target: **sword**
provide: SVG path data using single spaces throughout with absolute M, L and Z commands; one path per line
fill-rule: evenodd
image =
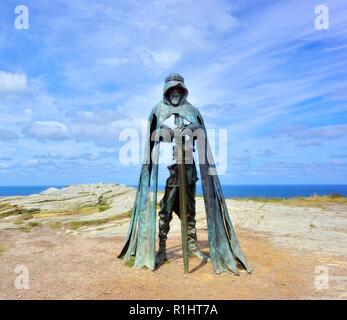
M 181 223 L 182 247 L 182 251 L 184 267 L 184 273 L 189 273 L 189 266 L 188 243 L 188 235 L 187 212 L 186 185 L 186 172 L 185 163 L 184 140 L 183 136 L 181 141 L 176 141 L 176 146 L 178 147 L 177 154 L 178 155 L 177 160 L 178 171 L 179 193 L 179 203 Z M 177 113 L 175 116 L 175 124 L 177 125 L 177 129 L 183 128 L 184 126 L 183 120 Z

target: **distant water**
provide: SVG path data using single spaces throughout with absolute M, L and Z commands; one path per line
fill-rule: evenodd
M 222 187 L 225 197 L 265 197 L 270 198 L 274 197 L 285 198 L 300 196 L 323 195 L 328 195 L 336 193 L 347 196 L 347 185 L 223 185 Z M 21 196 L 39 193 L 51 187 L 60 188 L 64 186 L 0 186 L 0 197 L 5 196 Z M 202 189 L 199 183 L 197 186 L 197 194 L 202 196 Z M 159 190 L 163 191 L 164 186 L 160 186 Z
M 63 188 L 63 186 L 0 186 L 0 197 L 7 196 L 23 196 L 40 193 L 41 192 L 47 189 L 52 187 L 57 188 Z

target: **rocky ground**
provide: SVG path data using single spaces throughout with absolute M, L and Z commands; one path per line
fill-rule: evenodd
M 210 263 L 202 264 L 197 260 L 191 258 L 189 274 L 184 275 L 180 247 L 180 226 L 178 218 L 173 219 L 168 245 L 169 251 L 169 261 L 154 272 L 129 268 L 116 258 L 123 244 L 135 195 L 135 189 L 120 185 L 99 184 L 71 186 L 63 189 L 49 189 L 39 195 L 0 198 L 0 299 L 236 299 L 347 299 L 347 205 L 333 200 L 318 204 L 314 201 L 307 204 L 281 201 L 268 202 L 244 200 L 226 200 L 242 247 L 253 269 L 253 274 L 242 273 L 239 277 L 229 273 L 219 275 L 214 274 Z M 197 198 L 197 220 L 199 244 L 202 250 L 208 254 L 208 248 L 205 213 L 202 198 Z

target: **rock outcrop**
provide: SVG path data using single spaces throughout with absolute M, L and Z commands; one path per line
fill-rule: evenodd
M 59 229 L 89 237 L 107 237 L 116 235 L 125 236 L 135 197 L 136 189 L 128 186 L 112 184 L 88 184 L 84 185 L 73 185 L 62 189 L 50 188 L 38 194 L 27 196 L 0 198 L 0 230 L 14 228 L 29 231 L 31 228 L 47 224 L 53 228 Z M 254 201 L 245 200 L 227 199 L 227 204 L 231 218 L 236 227 L 246 229 L 266 237 L 276 244 L 296 249 L 307 250 L 315 252 L 323 251 L 328 253 L 347 256 L 347 206 L 332 203 L 326 207 L 311 207 L 296 205 L 287 205 L 280 202 L 265 203 Z M 197 196 L 197 229 L 206 229 L 206 221 L 203 198 Z M 180 233 L 180 223 L 178 218 L 174 217 L 171 226 L 171 234 Z M 163 195 L 159 194 L 158 199 Z

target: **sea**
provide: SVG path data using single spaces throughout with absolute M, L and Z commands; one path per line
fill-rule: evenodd
M 306 185 L 302 184 L 298 185 L 290 184 L 292 185 L 222 185 L 224 196 L 230 198 L 252 198 L 256 197 L 269 198 L 286 198 L 303 196 L 305 197 L 315 195 L 328 195 L 337 194 L 347 196 L 347 185 L 338 184 L 338 185 L 327 184 L 323 185 Z M 9 196 L 24 196 L 39 193 L 51 187 L 62 188 L 65 186 L 52 186 L 0 186 L 0 197 Z M 202 189 L 200 183 L 197 186 L 197 194 L 202 196 Z M 164 186 L 159 186 L 160 191 L 164 191 Z

